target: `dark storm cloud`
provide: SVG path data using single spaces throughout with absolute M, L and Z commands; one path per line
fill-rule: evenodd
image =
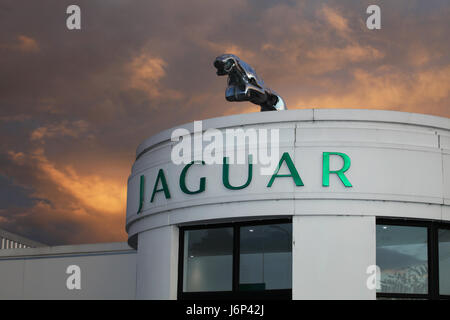
M 0 176 L 0 209 L 4 209 L 10 207 L 17 206 L 21 206 L 28 207 L 32 206 L 33 202 L 30 195 L 30 191 L 22 187 L 15 185 L 11 178 L 1 175 Z
M 136 147 L 143 139 L 161 130 L 197 119 L 259 110 L 251 104 L 229 104 L 224 101 L 225 79 L 216 77 L 212 62 L 214 57 L 225 52 L 235 53 L 251 64 L 270 86 L 282 95 L 290 108 L 321 107 L 375 108 L 407 111 L 449 116 L 450 61 L 448 40 L 450 5 L 445 0 L 361 1 L 272 1 L 240 0 L 218 1 L 149 1 L 101 0 L 77 1 L 82 13 L 82 31 L 69 31 L 66 27 L 66 8 L 72 1 L 37 1 L 11 0 L 0 4 L 0 173 L 28 192 L 18 193 L 15 207 L 2 203 L 0 226 L 30 236 L 47 243 L 66 243 L 123 240 L 126 236 L 124 231 L 126 182 Z M 370 31 L 365 27 L 366 9 L 369 4 L 379 4 L 382 9 L 382 30 Z M 14 194 L 18 189 L 8 185 L 2 185 Z M 51 202 L 31 200 L 46 199 Z

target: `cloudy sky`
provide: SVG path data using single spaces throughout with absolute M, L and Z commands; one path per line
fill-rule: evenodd
M 49 244 L 83 243 L 125 240 L 126 183 L 138 144 L 147 137 L 163 129 L 187 122 L 229 114 L 257 112 L 259 108 L 249 103 L 226 103 L 224 97 L 225 79 L 217 77 L 212 63 L 216 55 L 233 52 L 253 66 L 269 86 L 283 97 L 289 108 L 359 108 L 398 110 L 450 117 L 450 4 L 449 0 L 341 1 L 198 0 L 130 1 L 126 0 L 50 1 L 0 0 L 0 228 Z M 366 9 L 371 3 L 381 6 L 382 30 L 368 30 L 365 25 Z M 69 31 L 66 27 L 66 7 L 74 3 L 81 7 L 81 30 Z

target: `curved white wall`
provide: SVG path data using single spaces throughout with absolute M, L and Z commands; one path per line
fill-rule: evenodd
M 267 187 L 271 175 L 260 175 L 258 163 L 253 168 L 253 177 L 249 186 L 241 190 L 229 190 L 222 184 L 222 165 L 197 165 L 190 168 L 186 183 L 197 186 L 201 177 L 206 177 L 206 190 L 200 194 L 190 195 L 183 193 L 179 186 L 179 178 L 184 165 L 173 165 L 170 156 L 174 143 L 169 139 L 174 128 L 160 133 L 146 140 L 138 147 L 137 158 L 128 181 L 127 217 L 126 226 L 131 246 L 136 246 L 139 233 L 139 252 L 153 252 L 153 258 L 169 250 L 159 267 L 168 270 L 160 280 L 167 284 L 161 297 L 174 298 L 174 280 L 176 283 L 176 270 L 169 270 L 176 263 L 177 239 L 176 229 L 166 227 L 215 221 L 286 216 L 294 216 L 294 231 L 298 228 L 299 220 L 315 225 L 315 221 L 301 220 L 302 217 L 351 216 L 356 218 L 349 225 L 365 228 L 367 234 L 374 234 L 367 239 L 367 246 L 360 248 L 362 254 L 365 249 L 370 248 L 360 265 L 375 262 L 375 244 L 374 225 L 376 216 L 404 217 L 450 221 L 450 119 L 432 116 L 390 111 L 326 109 L 307 109 L 237 115 L 212 119 L 203 121 L 203 130 L 214 128 L 224 131 L 228 128 L 263 128 L 280 130 L 280 155 L 288 151 L 305 186 L 296 186 L 291 178 L 277 178 L 271 188 Z M 330 175 L 330 187 L 324 187 L 322 183 L 323 152 L 343 152 L 351 158 L 351 167 L 345 174 L 353 187 L 345 187 L 335 174 Z M 150 199 L 159 169 L 164 171 L 171 194 L 170 199 L 166 199 L 163 192 L 156 193 L 153 203 Z M 243 184 L 247 177 L 247 165 L 230 165 L 230 181 L 235 184 Z M 151 237 L 152 230 L 168 233 L 162 238 L 171 239 L 168 243 L 162 242 L 156 246 L 143 240 Z M 141 175 L 145 176 L 145 190 L 142 211 L 138 214 Z M 342 157 L 332 155 L 329 166 L 339 169 L 342 165 Z M 157 287 L 141 289 L 140 297 L 156 297 L 150 292 L 159 292 Z M 296 278 L 294 268 L 294 297 L 305 297 L 295 289 L 295 283 L 304 280 Z M 375 293 L 363 294 L 359 297 L 373 298 Z M 192 131 L 193 127 L 191 123 L 181 127 Z M 299 254 L 310 254 L 297 246 Z M 141 277 L 144 284 L 147 277 L 142 270 Z M 296 259 L 294 247 L 294 267 Z

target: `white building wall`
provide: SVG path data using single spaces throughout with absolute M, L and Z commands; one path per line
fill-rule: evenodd
M 203 129 L 216 128 L 223 132 L 230 128 L 248 129 L 253 128 L 278 129 L 280 136 L 280 157 L 283 152 L 289 153 L 304 183 L 302 187 L 296 187 L 291 179 L 277 179 L 271 188 L 266 187 L 271 175 L 260 175 L 260 164 L 253 164 L 253 178 L 251 184 L 243 190 L 228 190 L 222 184 L 222 165 L 191 166 L 187 184 L 198 185 L 199 177 L 207 177 L 206 190 L 200 194 L 192 195 L 183 194 L 179 186 L 179 177 L 184 165 L 174 165 L 171 160 L 171 151 L 176 142 L 169 141 L 172 130 L 168 130 L 146 140 L 138 149 L 138 158 L 134 164 L 128 183 L 127 212 L 127 229 L 130 238 L 142 231 L 167 225 L 226 218 L 277 215 L 322 215 L 324 207 L 333 208 L 338 203 L 367 203 L 372 212 L 367 213 L 366 206 L 352 206 L 344 212 L 348 215 L 398 216 L 441 220 L 449 200 L 450 119 L 401 112 L 362 110 L 290 110 L 271 114 L 259 113 L 217 118 L 203 121 Z M 336 175 L 331 174 L 329 187 L 322 186 L 322 168 L 323 152 L 343 152 L 351 158 L 351 167 L 345 174 L 353 185 L 346 189 Z M 156 195 L 154 201 L 150 203 L 150 197 L 159 169 L 164 169 L 172 198 L 166 199 L 161 192 Z M 247 176 L 247 166 L 230 165 L 231 183 L 241 184 Z M 142 211 L 138 215 L 140 175 L 145 175 L 145 193 Z M 340 168 L 343 160 L 338 156 L 331 156 L 331 168 Z M 413 210 L 391 211 L 399 204 L 405 208 L 412 204 Z M 302 209 L 303 204 L 308 205 L 309 213 Z M 279 205 L 283 208 L 274 211 L 273 207 Z M 191 129 L 192 124 L 186 124 L 184 128 Z M 259 145 L 246 145 L 249 149 Z M 427 207 L 425 211 L 418 210 Z
M 135 299 L 136 289 L 136 251 L 130 248 L 124 243 L 112 243 L 108 244 L 100 244 L 73 246 L 48 247 L 28 249 L 24 248 L 16 250 L 12 249 L 0 251 L 0 300 L 7 299 Z M 79 266 L 80 270 L 81 289 L 68 290 L 67 281 L 71 274 L 66 273 L 67 268 L 72 265 Z
M 137 258 L 137 290 L 136 295 L 137 299 L 166 300 L 173 300 L 177 298 L 178 260 L 178 228 L 174 226 L 165 227 L 154 229 L 139 234 L 138 243 L 139 248 Z
M 24 283 L 24 264 L 23 260 L 7 259 L 9 260 L 0 260 L 0 300 L 13 299 L 23 299 L 24 297 L 23 293 Z
M 240 190 L 229 190 L 222 185 L 222 165 L 192 166 L 186 183 L 197 186 L 200 177 L 207 178 L 206 191 L 195 195 L 184 194 L 179 187 L 179 178 L 184 165 L 175 165 L 171 160 L 171 151 L 176 142 L 171 141 L 172 128 L 147 139 L 139 146 L 128 183 L 126 228 L 129 236 L 129 243 L 134 246 L 138 236 L 138 298 L 174 298 L 176 294 L 177 266 L 176 259 L 178 239 L 176 231 L 178 226 L 260 219 L 293 217 L 295 244 L 293 248 L 293 298 L 298 299 L 375 299 L 376 293 L 367 288 L 367 267 L 375 264 L 376 241 L 375 236 L 375 217 L 396 217 L 450 221 L 450 119 L 411 113 L 370 110 L 315 109 L 246 114 L 209 119 L 202 122 L 203 130 L 214 128 L 224 133 L 227 129 L 278 129 L 280 136 L 280 156 L 285 152 L 289 153 L 305 185 L 297 188 L 291 178 L 278 178 L 271 188 L 266 187 L 271 175 L 261 175 L 259 164 L 253 164 L 253 180 L 247 188 Z M 345 174 L 352 184 L 351 188 L 345 187 L 335 174 L 330 175 L 330 187 L 324 187 L 322 182 L 323 152 L 343 152 L 351 158 L 351 167 Z M 172 198 L 167 199 L 159 192 L 152 203 L 150 198 L 159 169 L 164 170 Z M 247 176 L 247 166 L 230 165 L 230 181 L 235 185 L 243 183 Z M 140 175 L 145 176 L 145 190 L 142 210 L 138 214 Z M 330 158 L 331 171 L 342 167 L 342 159 L 336 156 Z M 193 127 L 192 123 L 181 126 L 189 130 L 192 138 Z M 262 146 L 248 144 L 242 147 L 249 149 Z M 279 174 L 288 173 L 285 167 Z
M 366 271 L 369 266 L 376 264 L 376 226 L 375 217 L 365 216 L 294 216 L 293 221 L 293 299 L 376 299 L 376 291 L 367 287 L 366 283 L 369 276 Z

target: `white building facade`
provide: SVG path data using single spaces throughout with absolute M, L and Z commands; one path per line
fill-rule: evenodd
M 146 140 L 138 147 L 136 160 L 129 178 L 126 228 L 129 235 L 129 244 L 137 249 L 137 277 L 136 298 L 143 299 L 245 298 L 249 297 L 299 299 L 353 299 L 398 298 L 443 298 L 450 295 L 450 214 L 450 120 L 446 118 L 390 111 L 327 109 L 308 109 L 235 115 L 202 121 L 202 129 L 197 133 L 192 123 L 177 127 L 187 129 L 185 136 L 172 141 L 173 129 L 164 131 Z M 216 129 L 225 135 L 229 129 L 278 131 L 279 145 L 275 170 L 261 174 L 262 165 L 253 159 L 244 164 L 202 164 L 206 145 L 214 139 L 202 137 L 210 129 Z M 185 138 L 191 141 L 203 141 L 202 148 L 192 148 L 193 163 L 175 164 L 173 160 L 174 149 Z M 237 144 L 236 150 L 270 149 L 271 145 L 261 139 L 255 144 L 247 140 Z

